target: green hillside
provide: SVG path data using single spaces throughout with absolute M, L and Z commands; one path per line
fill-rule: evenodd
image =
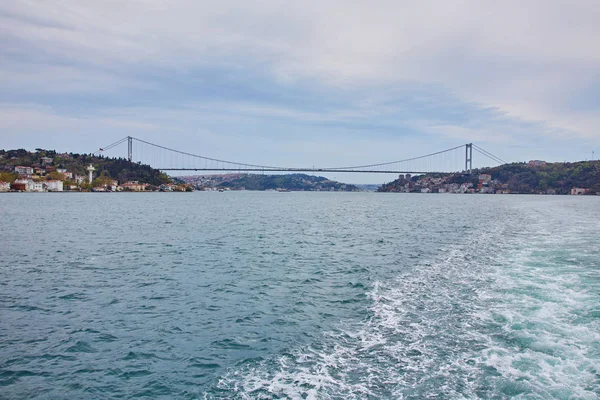
M 122 158 L 109 158 L 89 154 L 67 153 L 59 153 L 53 150 L 36 149 L 33 153 L 23 149 L 17 150 L 0 150 L 0 169 L 8 178 L 16 166 L 27 166 L 31 167 L 64 169 L 76 175 L 87 176 L 86 168 L 91 164 L 97 169 L 93 174 L 97 177 L 105 177 L 117 180 L 120 182 L 137 181 L 154 185 L 158 185 L 171 182 L 171 177 L 147 165 L 134 163 Z M 50 158 L 51 162 L 44 163 L 44 157 Z

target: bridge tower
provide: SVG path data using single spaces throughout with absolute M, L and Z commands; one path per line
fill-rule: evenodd
M 128 161 L 131 162 L 132 160 L 132 139 L 134 139 L 130 136 L 127 137 L 128 143 Z
M 471 174 L 472 170 L 472 147 L 473 145 L 474 144 L 470 143 L 465 145 L 465 172 Z

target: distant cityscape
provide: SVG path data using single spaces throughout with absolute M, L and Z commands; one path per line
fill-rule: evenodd
M 414 176 L 409 174 L 401 175 L 394 181 L 381 186 L 377 191 L 384 192 L 417 193 L 448 193 L 465 194 L 469 193 L 492 194 L 531 194 L 554 195 L 562 194 L 579 195 L 600 195 L 600 161 L 587 161 L 571 163 L 549 163 L 539 160 L 533 160 L 526 163 L 514 163 L 506 164 L 496 167 L 476 170 L 471 174 L 460 173 L 448 174 L 429 174 Z
M 149 166 L 119 158 L 107 158 L 90 154 L 59 153 L 41 149 L 32 152 L 21 150 L 0 150 L 0 192 L 149 192 L 154 191 L 173 192 L 248 190 L 353 192 L 370 191 L 403 193 L 506 194 L 543 194 L 600 195 L 600 161 L 586 161 L 571 163 L 549 163 L 539 160 L 533 160 L 526 163 L 513 163 L 477 170 L 470 173 L 430 174 L 417 175 L 403 174 L 393 181 L 382 185 L 356 185 L 339 182 L 320 176 L 296 173 L 292 174 L 270 175 L 241 173 L 171 177 Z
M 470 182 L 462 183 L 449 183 L 456 175 L 450 175 L 446 177 L 427 177 L 429 176 L 420 177 L 413 181 L 409 173 L 399 179 L 407 182 L 398 189 L 389 190 L 389 192 L 397 192 L 412 193 L 416 192 L 423 193 L 446 193 L 463 194 L 467 193 L 496 194 L 516 194 L 510 191 L 508 183 L 502 183 L 498 180 L 492 179 L 492 175 L 488 174 L 481 174 L 477 175 L 477 183 Z M 591 194 L 590 189 L 586 188 L 572 187 L 570 193 L 572 195 L 582 195 Z M 557 195 L 557 189 L 548 189 L 545 192 L 537 194 Z
M 46 156 L 47 151 L 26 152 L 21 150 L 7 152 L 3 150 L 0 153 L 0 192 L 58 192 L 79 191 L 102 192 L 133 192 L 156 191 L 172 192 L 177 191 L 192 191 L 191 186 L 179 183 L 166 182 L 158 184 L 154 184 L 137 180 L 128 180 L 120 181 L 108 175 L 99 175 L 93 164 L 94 158 L 83 155 L 68 153 L 54 153 L 55 157 Z M 75 160 L 87 159 L 91 161 L 85 168 L 81 162 L 74 162 Z M 20 165 L 24 161 L 29 161 L 27 165 Z M 67 168 L 70 163 L 73 168 Z M 19 165 L 12 165 L 18 161 Z M 108 172 L 103 170 L 104 174 Z

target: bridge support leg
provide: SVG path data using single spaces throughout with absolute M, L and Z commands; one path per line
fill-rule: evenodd
M 472 172 L 472 143 L 470 143 L 465 145 L 465 172 L 471 174 Z
M 132 137 L 130 136 L 127 137 L 128 141 L 128 159 L 130 163 L 132 160 Z

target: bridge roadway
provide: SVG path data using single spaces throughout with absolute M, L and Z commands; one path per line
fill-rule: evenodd
M 154 168 L 163 171 L 209 171 L 216 172 L 214 171 L 227 172 L 307 172 L 348 173 L 376 173 L 383 174 L 381 173 L 390 174 L 444 174 L 459 173 L 457 172 L 434 172 L 430 171 L 426 172 L 422 171 L 406 171 L 384 170 L 362 170 L 340 169 L 329 169 L 307 168 L 293 168 L 281 169 L 275 168 L 271 169 L 249 168 Z

